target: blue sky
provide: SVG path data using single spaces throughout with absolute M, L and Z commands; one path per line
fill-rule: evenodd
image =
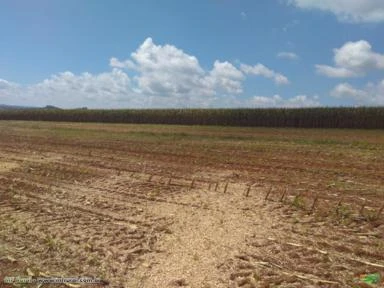
M 61 1 L 55 0 L 0 0 L 0 103 L 7 104 L 40 106 L 55 105 L 65 108 L 83 107 L 102 108 L 203 107 L 282 107 L 384 105 L 384 1 L 380 0 L 200 0 L 195 1 L 155 0 L 130 1 L 72 0 Z

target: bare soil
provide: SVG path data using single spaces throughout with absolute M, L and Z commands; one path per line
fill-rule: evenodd
M 384 131 L 243 128 L 61 123 L 3 121 L 0 125 L 0 280 L 7 276 L 85 276 L 101 278 L 111 287 L 368 287 L 357 281 L 362 274 L 384 272 Z M 25 287 L 22 285 L 0 283 L 0 287 Z M 41 287 L 77 287 L 77 285 L 45 285 Z M 382 287 L 380 283 L 369 287 Z M 89 288 L 98 285 L 81 285 Z

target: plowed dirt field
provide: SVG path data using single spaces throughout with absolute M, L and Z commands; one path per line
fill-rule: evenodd
M 284 129 L 146 125 L 91 124 L 5 121 L 0 123 L 0 279 L 7 276 L 40 277 L 100 277 L 108 287 L 367 287 L 358 281 L 362 274 L 379 273 L 384 277 L 384 131 Z M 93 284 L 44 284 L 40 287 L 97 287 Z M 8 284 L 1 282 L 0 287 L 39 287 L 39 285 Z

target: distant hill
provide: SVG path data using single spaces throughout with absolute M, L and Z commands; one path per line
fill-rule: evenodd
M 14 105 L 10 105 L 0 104 L 0 110 L 8 110 L 23 109 L 36 109 L 35 107 L 19 106 Z
M 40 107 L 26 106 L 8 105 L 4 104 L 0 104 L 0 110 L 9 110 L 32 109 L 60 109 L 61 111 L 61 108 L 52 105 L 48 105 L 44 107 Z
M 43 109 L 57 109 L 61 110 L 61 108 L 51 105 L 45 105 L 47 106 L 43 107 Z

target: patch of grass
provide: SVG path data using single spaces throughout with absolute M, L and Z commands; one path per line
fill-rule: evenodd
M 351 219 L 352 213 L 353 212 L 350 207 L 344 204 L 340 204 L 336 209 L 336 215 L 339 221 L 344 222 L 345 222 Z
M 292 205 L 298 209 L 304 209 L 305 207 L 305 203 L 304 199 L 302 195 L 296 195 L 293 200 L 292 203 Z
M 44 243 L 48 250 L 49 251 L 55 251 L 59 250 L 62 246 L 62 245 L 59 240 L 49 235 L 47 235 L 44 240 Z
M 363 214 L 364 218 L 368 221 L 370 222 L 374 222 L 374 221 L 378 220 L 379 216 L 378 218 L 378 213 L 374 210 L 365 210 Z

